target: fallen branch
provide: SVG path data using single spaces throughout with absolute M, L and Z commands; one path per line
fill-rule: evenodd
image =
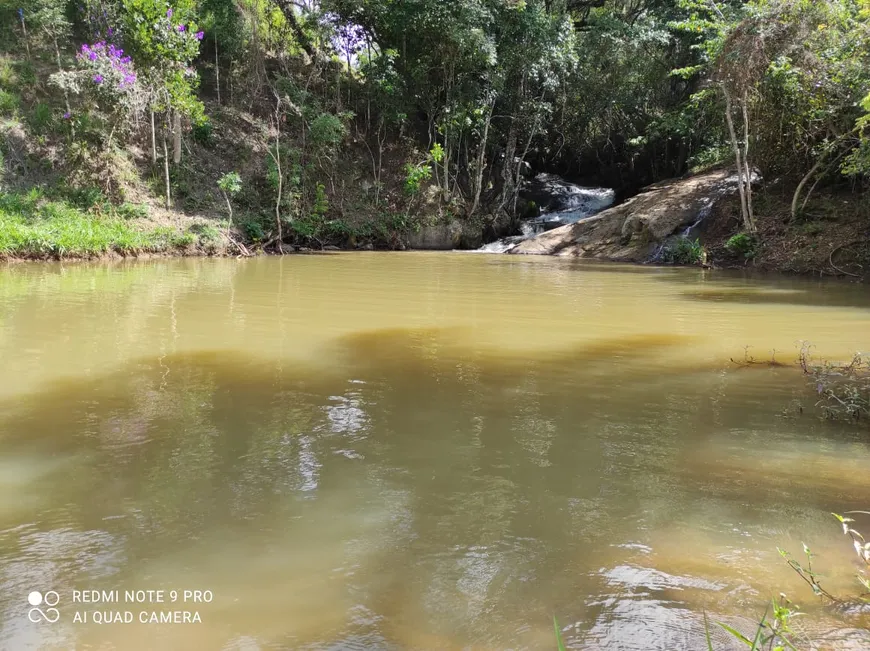
M 249 257 L 253 254 L 242 244 L 233 239 L 228 233 L 223 233 L 224 237 L 233 245 L 237 248 L 241 255 L 245 257 Z
M 833 255 L 842 249 L 846 247 L 851 246 L 862 243 L 861 239 L 845 244 L 843 244 L 833 249 L 829 255 L 829 263 L 832 268 L 839 273 L 849 276 L 859 278 L 863 275 L 849 272 L 842 269 L 833 263 Z

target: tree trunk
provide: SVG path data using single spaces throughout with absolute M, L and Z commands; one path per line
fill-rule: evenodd
M 752 227 L 753 233 L 756 229 L 752 201 L 752 174 L 749 161 L 750 125 L 748 110 L 748 99 L 747 92 L 744 90 L 742 98 L 742 112 L 744 125 L 744 139 L 743 160 L 745 171 L 746 196 L 747 210 Z
M 22 29 L 23 39 L 25 46 L 28 60 L 32 59 L 29 45 L 29 41 L 27 33 L 26 25 L 23 13 L 20 13 L 20 22 Z
M 219 105 L 221 104 L 220 83 L 220 75 L 219 60 L 218 43 L 216 35 L 215 38 L 215 65 L 216 85 L 217 101 Z
M 155 122 L 155 114 L 153 108 L 150 110 L 151 128 L 151 134 L 152 156 L 152 162 L 155 166 L 157 163 L 156 133 Z
M 745 170 L 740 149 L 740 144 L 737 138 L 736 132 L 733 121 L 732 110 L 732 102 L 730 93 L 723 84 L 722 89 L 726 103 L 726 108 L 725 115 L 736 163 L 738 180 L 738 189 L 741 205 L 741 212 L 744 226 L 748 232 L 754 233 L 755 229 L 750 217 L 748 210 L 746 195 L 744 184 L 744 174 Z
M 290 0 L 277 0 L 277 4 L 294 34 L 298 43 L 309 56 L 314 59 L 316 53 L 311 41 L 300 25 L 298 18 L 294 10 L 294 3 Z
M 52 34 L 56 56 L 56 62 L 58 71 L 62 73 L 63 71 L 60 52 L 56 35 Z M 67 114 L 71 114 L 71 110 L 68 91 L 64 88 L 65 107 Z M 28 45 L 28 58 L 30 54 Z M 73 131 L 73 139 L 75 136 L 74 129 Z M 22 17 L 22 25 L 24 25 Z
M 173 163 L 177 165 L 181 162 L 182 149 L 181 128 L 181 116 L 177 110 L 173 112 L 173 125 L 172 129 L 173 135 Z
M 283 190 L 283 174 L 281 162 L 280 147 L 280 117 L 280 98 L 276 98 L 275 118 L 276 126 L 276 146 L 274 158 L 278 177 L 278 184 L 275 208 L 276 224 L 278 235 L 278 248 L 281 255 L 283 255 L 283 236 L 280 209 Z
M 165 188 L 165 195 L 166 207 L 167 209 L 171 208 L 170 176 L 169 173 L 169 157 L 165 129 L 164 127 L 163 138 L 163 148 L 164 166 Z
M 469 215 L 474 215 L 478 207 L 482 190 L 485 160 L 485 155 L 492 115 L 494 107 L 494 99 L 490 104 L 485 123 L 481 142 L 479 148 L 476 164 L 476 178 L 474 186 L 474 197 L 472 206 Z
M 823 159 L 820 157 L 806 175 L 801 179 L 794 192 L 791 204 L 791 220 L 796 219 L 798 211 L 798 202 L 802 191 L 805 185 L 821 166 Z
M 513 196 L 515 189 L 513 160 L 515 156 L 518 135 L 517 132 L 516 119 L 511 117 L 511 124 L 509 128 L 507 143 L 505 149 L 502 171 L 503 186 L 502 189 L 502 197 L 500 203 L 500 208 L 503 208 L 513 201 Z

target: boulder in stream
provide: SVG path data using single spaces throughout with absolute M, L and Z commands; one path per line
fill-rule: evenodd
M 553 229 L 521 242 L 507 252 L 514 254 L 529 254 L 585 257 L 638 262 L 651 260 L 669 237 L 681 235 L 691 235 L 716 202 L 737 193 L 737 176 L 728 170 L 717 170 L 681 179 L 667 181 L 648 186 L 637 195 L 623 203 L 580 221 Z
M 434 224 L 424 225 L 409 234 L 407 238 L 408 247 L 412 249 L 428 250 L 474 249 L 482 245 L 482 230 L 479 225 L 464 222 L 458 219 L 452 219 Z

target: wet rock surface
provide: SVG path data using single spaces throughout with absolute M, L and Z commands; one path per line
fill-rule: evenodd
M 586 257 L 639 262 L 654 258 L 657 252 L 668 238 L 692 233 L 717 202 L 737 193 L 737 177 L 728 170 L 718 170 L 690 177 L 658 183 L 647 187 L 636 196 L 619 205 L 582 220 L 550 230 L 520 242 L 508 253 Z

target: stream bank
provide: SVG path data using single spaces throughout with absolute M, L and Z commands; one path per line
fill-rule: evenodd
M 349 237 L 317 247 L 284 246 L 284 253 L 309 253 L 344 250 L 479 250 L 483 252 L 565 256 L 638 263 L 667 263 L 670 248 L 686 245 L 699 255 L 697 262 L 714 267 L 843 277 L 867 280 L 870 269 L 870 227 L 867 201 L 850 192 L 816 192 L 800 219 L 790 220 L 790 193 L 762 185 L 754 196 L 759 235 L 750 246 L 736 251 L 730 242 L 742 230 L 734 176 L 725 170 L 716 170 L 649 186 L 634 197 L 610 208 L 614 192 L 605 188 L 584 188 L 550 175 L 541 175 L 530 181 L 521 203 L 526 218 L 513 227 L 521 233 L 497 239 L 507 225 L 487 229 L 483 220 L 454 219 L 401 225 L 391 228 L 376 242 Z M 0 204 L 0 261 L 214 256 L 237 256 L 239 251 L 227 236 L 227 223 L 173 211 L 151 209 L 148 215 L 95 213 L 41 197 L 8 193 Z M 264 253 L 243 229 L 234 229 L 231 237 L 256 254 Z
M 712 267 L 749 269 L 761 271 L 848 277 L 858 280 L 870 280 L 870 224 L 866 217 L 869 207 L 866 200 L 850 192 L 818 192 L 798 219 L 791 219 L 791 194 L 780 190 L 775 183 L 770 187 L 760 186 L 754 197 L 758 234 L 753 238 L 743 237 L 735 174 L 728 170 L 722 169 L 651 185 L 626 201 L 593 216 L 525 239 L 506 251 L 511 254 L 550 255 L 639 263 L 675 263 L 673 251 L 687 248 L 695 256 L 691 263 Z

